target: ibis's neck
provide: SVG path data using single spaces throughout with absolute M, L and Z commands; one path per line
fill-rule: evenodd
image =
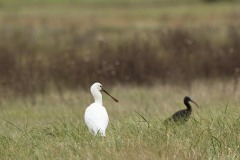
M 188 101 L 184 101 L 185 106 L 186 104 L 187 110 L 191 111 L 192 109 L 192 108 Z
M 91 92 L 94 98 L 96 104 L 97 103 L 98 103 L 102 105 L 102 95 L 100 91 L 98 90 L 95 90 L 91 91 Z

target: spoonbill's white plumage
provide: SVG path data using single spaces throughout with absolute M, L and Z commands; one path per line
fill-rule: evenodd
M 94 98 L 95 102 L 88 106 L 85 112 L 84 118 L 85 122 L 88 127 L 89 131 L 95 135 L 98 133 L 102 136 L 106 136 L 105 132 L 108 125 L 109 119 L 108 114 L 105 107 L 103 106 L 102 101 L 102 95 L 100 91 L 102 91 L 109 95 L 111 97 L 117 102 L 118 102 L 118 100 L 111 96 L 107 91 L 103 89 L 102 85 L 99 83 L 95 83 L 91 86 L 90 90 Z

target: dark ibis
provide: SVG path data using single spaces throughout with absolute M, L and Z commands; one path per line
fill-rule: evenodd
M 178 124 L 182 124 L 187 122 L 188 121 L 190 117 L 192 112 L 192 108 L 189 102 L 192 102 L 193 103 L 199 108 L 198 104 L 192 100 L 191 99 L 190 97 L 186 96 L 184 99 L 184 103 L 187 108 L 188 109 L 181 110 L 175 113 L 169 118 L 164 121 L 164 124 L 166 124 L 170 122 L 174 122 Z

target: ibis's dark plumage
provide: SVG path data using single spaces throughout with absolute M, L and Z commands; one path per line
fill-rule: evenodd
M 184 123 L 188 121 L 192 112 L 192 108 L 190 104 L 188 103 L 190 102 L 194 103 L 198 108 L 199 107 L 196 102 L 193 101 L 193 99 L 192 101 L 190 97 L 186 96 L 184 99 L 184 104 L 186 105 L 187 109 L 181 110 L 175 113 L 169 118 L 164 121 L 165 124 L 169 122 L 182 123 Z

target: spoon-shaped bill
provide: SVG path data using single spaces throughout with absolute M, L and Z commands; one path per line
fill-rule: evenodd
M 116 102 L 118 102 L 118 100 L 111 95 L 104 89 L 102 87 L 102 91 L 106 93 L 108 95 Z
M 189 100 L 193 103 L 199 108 L 198 104 L 192 100 Z

